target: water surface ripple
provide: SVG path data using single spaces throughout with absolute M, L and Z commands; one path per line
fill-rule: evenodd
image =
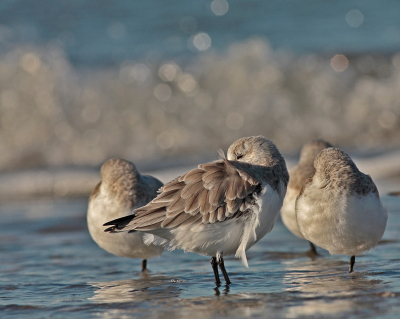
M 210 318 L 233 317 L 293 318 L 306 316 L 344 318 L 398 318 L 400 311 L 400 245 L 399 240 L 400 214 L 400 197 L 383 197 L 383 203 L 388 209 L 389 217 L 387 230 L 381 243 L 372 251 L 356 259 L 355 274 L 347 274 L 348 258 L 344 256 L 330 256 L 326 251 L 322 251 L 323 256 L 312 262 L 306 255 L 307 243 L 299 240 L 289 233 L 279 219 L 273 231 L 250 250 L 248 256 L 250 268 L 246 269 L 239 261 L 227 257 L 226 266 L 233 283 L 229 286 L 215 286 L 208 258 L 180 251 L 166 252 L 159 258 L 149 260 L 148 265 L 150 272 L 144 275 L 140 271 L 140 261 L 114 257 L 97 247 L 87 232 L 85 216 L 87 202 L 83 200 L 40 200 L 29 202 L 2 203 L 0 207 L 1 214 L 0 227 L 0 312 L 2 318 L 40 317 L 63 318 L 71 316 L 82 318 L 114 318 L 139 316 L 143 318 Z

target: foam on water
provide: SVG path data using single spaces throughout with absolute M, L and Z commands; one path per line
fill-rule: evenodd
M 367 55 L 341 58 L 334 62 L 328 57 L 309 55 L 298 57 L 272 50 L 264 40 L 248 40 L 233 45 L 223 53 L 204 53 L 190 62 L 166 61 L 125 61 L 117 68 L 98 68 L 84 71 L 73 67 L 58 46 L 38 47 L 18 47 L 0 57 L 0 118 L 2 133 L 0 137 L 0 169 L 46 166 L 100 164 L 110 157 L 119 156 L 136 161 L 195 154 L 214 154 L 216 149 L 225 148 L 236 139 L 245 136 L 261 134 L 274 141 L 282 151 L 294 151 L 311 138 L 323 138 L 340 147 L 370 148 L 399 146 L 400 96 L 400 55 L 383 57 Z M 340 72 L 344 60 L 346 70 Z

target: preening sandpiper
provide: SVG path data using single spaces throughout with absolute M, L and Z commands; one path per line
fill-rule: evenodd
M 384 234 L 387 221 L 387 211 L 381 204 L 378 191 L 371 177 L 360 172 L 353 161 L 346 153 L 339 149 L 330 147 L 320 152 L 314 161 L 315 174 L 306 181 L 296 201 L 296 212 L 299 228 L 304 238 L 329 251 L 331 255 L 340 254 L 351 255 L 349 272 L 353 272 L 355 257 L 375 247 Z
M 289 171 L 290 179 L 288 184 L 287 191 L 281 211 L 281 217 L 284 224 L 293 234 L 300 238 L 304 239 L 304 237 L 301 233 L 298 225 L 295 210 L 295 202 L 305 181 L 315 173 L 314 162 L 315 157 L 324 149 L 328 147 L 333 147 L 330 143 L 320 139 L 312 140 L 306 143 L 302 148 L 298 165 L 292 167 Z M 313 243 L 309 241 L 311 248 L 308 254 L 311 258 L 315 258 L 318 254 Z
M 163 248 L 155 245 L 145 245 L 143 241 L 144 234 L 140 232 L 123 233 L 113 234 L 105 233 L 102 225 L 111 219 L 119 218 L 128 214 L 132 214 L 133 209 L 140 207 L 146 204 L 156 197 L 157 190 L 164 185 L 157 179 L 151 176 L 141 175 L 138 171 L 133 163 L 122 159 L 110 159 L 101 166 L 101 180 L 93 191 L 89 199 L 87 217 L 87 221 L 90 234 L 93 239 L 100 247 L 117 256 L 142 259 L 142 270 L 146 270 L 147 259 L 153 257 L 161 255 Z
M 171 249 L 178 248 L 210 257 L 216 283 L 220 284 L 218 265 L 228 285 L 230 280 L 224 266 L 223 256 L 234 255 L 242 260 L 243 264 L 248 267 L 245 251 L 271 231 L 278 216 L 284 198 L 289 177 L 284 159 L 275 145 L 263 136 L 240 138 L 229 147 L 227 156 L 213 162 L 203 164 L 166 184 L 159 195 L 147 205 L 135 210 L 135 216 L 129 216 L 108 222 L 103 226 L 112 226 L 105 230 L 111 232 L 120 231 L 140 231 L 149 233 L 146 239 L 147 243 L 155 243 L 166 245 Z

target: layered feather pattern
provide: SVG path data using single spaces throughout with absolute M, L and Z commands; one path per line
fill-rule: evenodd
M 229 218 L 233 218 L 238 212 L 244 212 L 251 202 L 252 195 L 260 181 L 235 165 L 230 161 L 226 159 L 222 159 L 210 163 L 199 165 L 199 167 L 190 171 L 178 178 L 168 183 L 160 190 L 161 192 L 155 199 L 145 206 L 135 211 L 135 217 L 127 227 L 128 229 L 145 230 L 150 230 L 158 228 L 171 228 L 198 223 L 210 224 L 224 221 Z

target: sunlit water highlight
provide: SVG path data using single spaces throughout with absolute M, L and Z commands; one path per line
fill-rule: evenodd
M 248 253 L 250 269 L 244 268 L 238 260 L 227 258 L 226 265 L 233 284 L 216 288 L 208 258 L 180 251 L 166 252 L 159 258 L 148 260 L 150 272 L 144 275 L 140 271 L 140 261 L 115 257 L 98 248 L 88 234 L 85 218 L 87 200 L 40 200 L 29 202 L 3 202 L 0 207 L 1 213 L 0 311 L 2 317 L 18 318 L 23 317 L 47 317 L 62 318 L 67 316 L 113 318 L 137 316 L 152 318 L 281 317 L 291 318 L 311 315 L 316 317 L 355 318 L 363 317 L 398 318 L 400 311 L 400 246 L 398 230 L 400 226 L 400 199 L 396 197 L 382 197 L 389 214 L 388 226 L 382 241 L 374 250 L 356 259 L 355 274 L 348 274 L 348 256 L 331 256 L 325 251 L 320 250 L 323 256 L 312 262 L 304 253 L 308 248 L 307 243 L 299 240 L 290 234 L 279 220 L 272 232 L 251 249 Z

